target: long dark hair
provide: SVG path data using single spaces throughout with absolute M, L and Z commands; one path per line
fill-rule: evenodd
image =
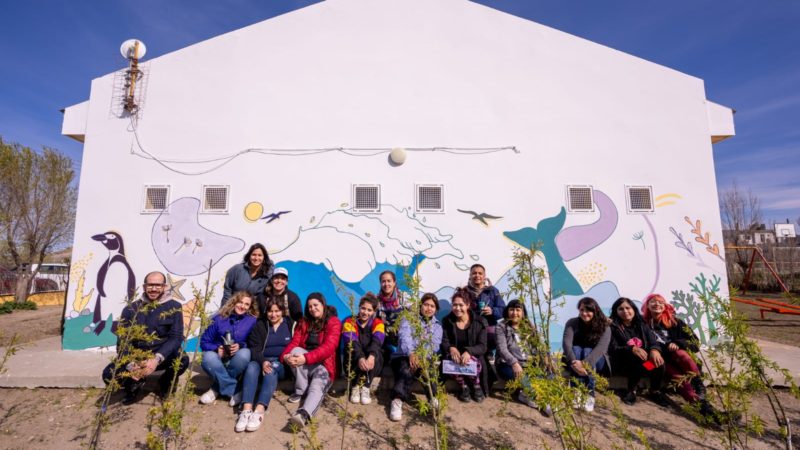
M 633 326 L 645 323 L 638 309 L 631 299 L 624 297 L 619 297 L 614 303 L 611 310 L 613 323 L 621 327 L 624 325 L 618 315 L 617 312 L 618 307 L 624 303 L 628 303 L 634 311 L 634 317 L 631 324 Z
M 579 311 L 582 307 L 593 312 L 593 316 L 591 320 L 588 324 L 579 318 L 580 327 L 586 334 L 590 342 L 597 342 L 605 332 L 609 324 L 609 320 L 605 315 L 596 300 L 590 297 L 585 297 L 578 301 L 577 307 Z
M 303 320 L 307 322 L 309 331 L 314 332 L 319 332 L 323 330 L 328 320 L 331 313 L 328 308 L 326 300 L 323 294 L 318 292 L 312 292 L 307 296 Z M 322 304 L 323 314 L 319 319 L 315 318 L 310 314 L 309 301 L 313 299 L 317 300 Z
M 244 257 L 243 260 L 246 266 L 250 269 L 250 258 L 252 254 L 256 249 L 260 249 L 264 255 L 264 260 L 256 272 L 256 277 L 267 277 L 268 274 L 273 265 L 273 263 L 269 257 L 269 253 L 263 244 L 259 243 L 254 243 L 256 244 L 251 245 Z

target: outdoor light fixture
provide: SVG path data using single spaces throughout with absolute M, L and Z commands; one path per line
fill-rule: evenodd
M 405 162 L 407 154 L 406 150 L 403 148 L 392 148 L 390 155 L 390 159 L 393 164 L 397 165 L 401 165 Z
M 146 50 L 144 43 L 136 39 L 129 39 L 121 44 L 120 51 L 123 57 L 129 60 L 129 68 L 126 73 L 125 86 L 124 109 L 131 114 L 135 113 L 138 107 L 135 102 L 135 90 L 137 81 L 141 78 L 142 73 L 138 66 L 139 59 L 145 56 Z

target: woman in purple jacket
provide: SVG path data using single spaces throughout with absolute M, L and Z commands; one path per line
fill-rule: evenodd
M 201 366 L 212 379 L 212 387 L 200 397 L 200 402 L 204 404 L 211 404 L 218 395 L 229 397 L 231 406 L 238 404 L 241 398 L 241 390 L 238 386 L 238 377 L 244 372 L 251 358 L 250 350 L 246 346 L 247 338 L 256 322 L 258 311 L 252 295 L 247 292 L 236 292 L 219 311 L 201 337 L 200 344 L 203 352 Z

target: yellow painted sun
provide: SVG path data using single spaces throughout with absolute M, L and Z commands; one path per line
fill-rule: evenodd
M 250 202 L 245 206 L 244 211 L 244 216 L 247 221 L 252 223 L 256 221 L 262 217 L 264 209 L 262 204 L 258 202 Z

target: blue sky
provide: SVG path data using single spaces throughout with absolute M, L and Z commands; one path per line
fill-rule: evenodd
M 591 1 L 479 0 L 484 4 L 567 32 L 704 79 L 708 99 L 736 109 L 737 136 L 714 146 L 717 181 L 721 189 L 728 188 L 734 179 L 760 197 L 767 221 L 797 220 L 800 215 L 800 11 L 799 1 L 705 0 L 674 0 L 667 2 L 644 0 Z M 118 48 L 122 41 L 135 36 L 148 45 L 146 60 L 315 2 L 308 0 L 236 0 L 216 1 L 184 0 L 123 2 L 104 0 L 3 1 L 0 51 L 5 66 L 0 71 L 0 136 L 36 148 L 55 147 L 72 157 L 79 170 L 82 145 L 60 135 L 62 116 L 59 109 L 88 99 L 90 80 L 123 67 Z

